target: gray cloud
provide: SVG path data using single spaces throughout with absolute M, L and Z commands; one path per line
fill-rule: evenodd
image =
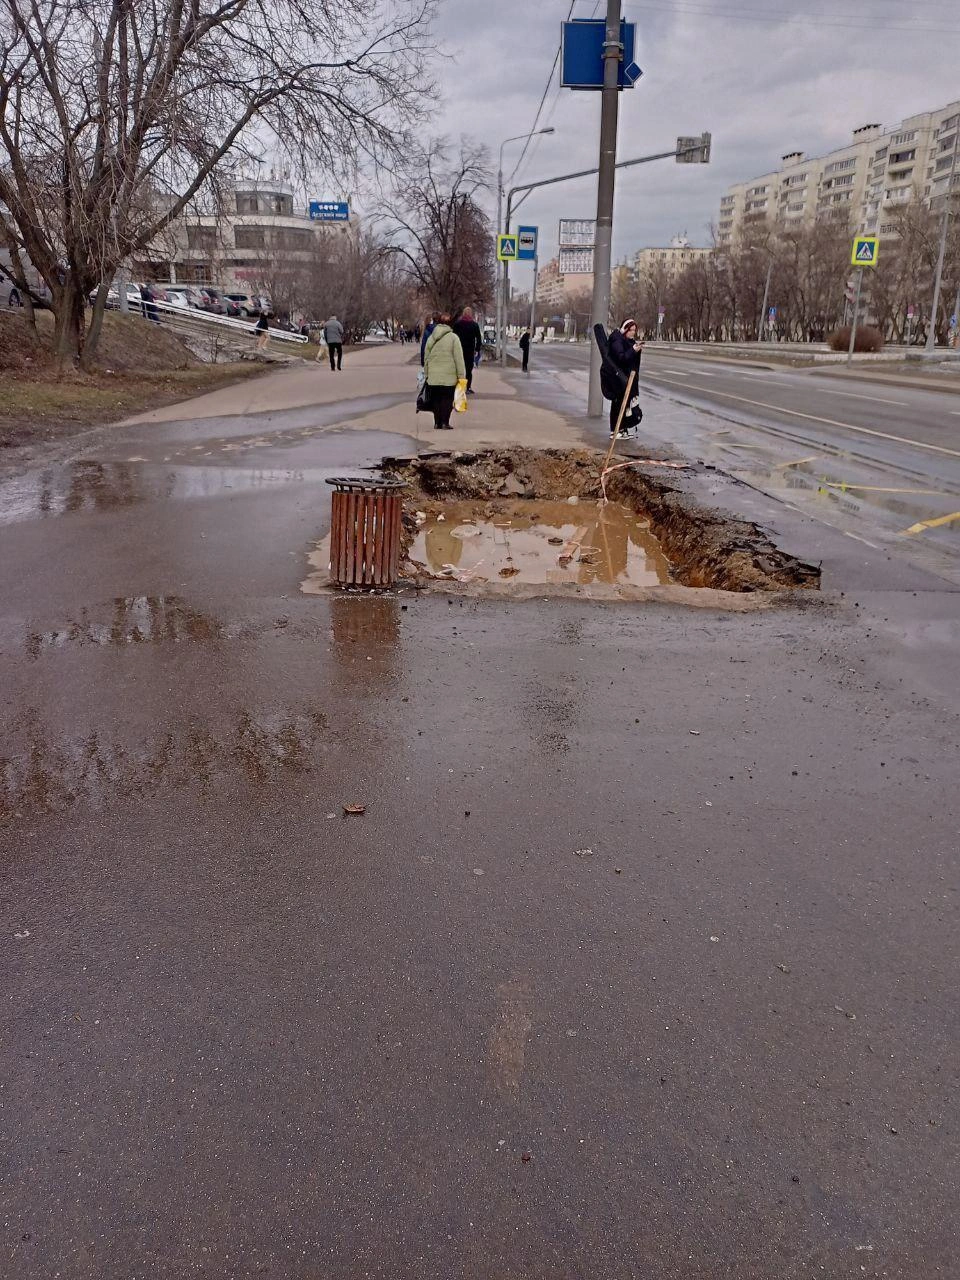
M 706 167 L 660 162 L 618 174 L 614 251 L 617 259 L 644 245 L 667 243 L 678 230 L 705 244 L 725 186 L 773 168 L 783 152 L 799 148 L 812 155 L 845 143 L 856 126 L 873 120 L 887 124 L 960 97 L 960 33 L 952 0 L 918 0 L 909 8 L 895 0 L 813 0 L 818 14 L 795 8 L 779 10 L 780 0 L 675 0 L 663 6 L 625 1 L 625 16 L 638 24 L 638 58 L 645 74 L 637 88 L 621 95 L 620 156 L 625 158 L 671 147 L 677 134 L 714 133 L 713 163 Z M 446 0 L 437 19 L 437 32 L 451 56 L 438 69 L 442 99 L 424 113 L 424 130 L 455 136 L 464 132 L 486 143 L 494 153 L 504 137 L 530 129 L 570 0 L 488 0 L 480 4 Z M 517 182 L 595 165 L 600 95 L 550 89 L 543 119 L 558 131 L 533 146 Z M 586 179 L 532 195 L 523 208 L 523 220 L 541 225 L 544 253 L 553 252 L 559 217 L 594 216 L 596 180 Z M 590 17 L 594 0 L 579 0 L 575 16 Z M 755 20 L 748 11 L 769 17 L 804 18 L 804 22 Z M 745 21 L 694 12 L 747 14 Z M 521 148 L 514 144 L 506 155 L 515 163 Z

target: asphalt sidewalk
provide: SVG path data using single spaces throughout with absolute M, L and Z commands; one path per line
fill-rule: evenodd
M 575 445 L 583 440 L 575 422 L 556 410 L 533 403 L 519 395 L 511 377 L 500 372 L 492 363 L 483 362 L 473 376 L 476 394 L 468 398 L 468 411 L 454 415 L 452 433 L 434 431 L 431 414 L 416 414 L 417 346 L 392 344 L 347 352 L 342 372 L 333 373 L 327 363 L 306 362 L 286 366 L 257 379 L 190 400 L 130 417 L 118 426 L 233 417 L 248 417 L 343 403 L 342 417 L 329 426 L 407 435 L 426 447 L 474 447 L 522 444 L 537 447 Z M 374 397 L 396 397 L 387 407 L 370 408 L 364 404 Z M 352 410 L 351 403 L 359 402 L 361 407 Z

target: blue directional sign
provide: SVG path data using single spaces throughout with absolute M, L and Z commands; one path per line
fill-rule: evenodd
M 606 36 L 606 25 L 603 19 L 593 20 L 576 19 L 562 24 L 561 51 L 561 87 L 585 90 L 600 90 L 603 86 L 603 46 Z M 620 89 L 632 88 L 642 73 L 634 58 L 636 24 L 621 20 L 620 39 L 624 51 L 619 63 L 618 84 Z
M 349 206 L 347 202 L 310 200 L 309 205 L 309 216 L 312 220 L 337 222 L 349 220 Z
M 531 261 L 537 258 L 538 227 L 520 226 L 517 231 L 518 239 L 518 245 L 517 260 L 524 261 Z

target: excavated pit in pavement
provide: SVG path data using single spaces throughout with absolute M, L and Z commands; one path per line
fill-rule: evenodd
M 408 482 L 404 511 L 404 575 L 423 589 L 514 596 L 574 595 L 600 599 L 678 598 L 693 604 L 724 603 L 733 608 L 755 607 L 785 592 L 819 590 L 820 570 L 778 548 L 759 526 L 701 504 L 684 486 L 681 471 L 650 463 L 622 466 L 606 475 L 607 508 L 598 506 L 605 455 L 591 448 L 542 450 L 514 448 L 384 459 L 383 470 Z

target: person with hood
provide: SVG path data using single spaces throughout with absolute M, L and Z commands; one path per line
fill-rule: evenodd
M 620 328 L 608 337 L 608 376 L 604 378 L 605 364 L 601 370 L 601 386 L 603 393 L 610 401 L 610 431 L 612 435 L 616 430 L 631 373 L 635 374 L 630 389 L 630 401 L 625 410 L 620 426 L 620 434 L 625 435 L 635 432 L 642 418 L 637 391 L 637 383 L 643 346 L 639 340 L 636 321 L 631 318 L 624 321 Z
M 443 312 L 424 343 L 424 368 L 429 407 L 433 411 L 435 429 L 451 429 L 450 418 L 453 409 L 455 389 L 458 381 L 466 378 L 466 372 L 463 349 L 460 341 L 450 324 L 451 316 Z
M 483 339 L 481 330 L 474 317 L 471 307 L 465 307 L 452 327 L 462 346 L 467 382 L 467 394 L 474 394 L 472 387 L 473 370 L 482 350 Z
M 526 326 L 519 339 L 519 347 L 522 354 L 522 372 L 528 372 L 529 362 L 529 356 L 531 337 L 529 330 Z
M 331 371 L 342 371 L 343 345 L 344 330 L 343 325 L 333 314 L 325 323 L 323 327 L 323 336 L 328 348 Z
M 432 313 L 425 321 L 420 339 L 420 363 L 423 368 L 425 361 L 425 354 L 426 344 L 430 336 L 439 320 L 439 313 Z

